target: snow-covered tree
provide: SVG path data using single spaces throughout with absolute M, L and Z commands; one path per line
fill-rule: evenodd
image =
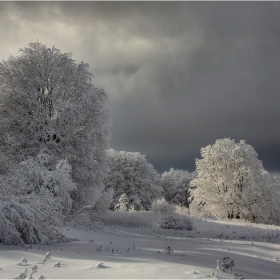
M 103 190 L 100 196 L 100 197 L 95 205 L 94 210 L 98 212 L 103 212 L 109 209 L 109 208 L 113 201 L 114 191 L 114 189 L 112 188 L 108 188 L 110 189 Z
M 190 195 L 189 185 L 190 187 L 190 181 L 194 179 L 195 174 L 184 170 L 178 170 L 171 168 L 169 172 L 165 172 L 161 175 L 160 184 L 164 191 L 164 196 L 166 200 L 170 203 L 176 204 L 180 206 L 183 206 L 188 207 L 189 203 L 188 202 Z
M 60 227 L 64 218 L 72 208 L 72 200 L 69 194 L 77 188 L 71 178 L 71 166 L 64 160 L 59 161 L 54 171 L 46 169 L 50 158 L 46 152 L 41 152 L 35 158 L 29 157 L 17 165 L 6 174 L 0 176 L 0 241 L 6 244 L 29 243 L 37 243 L 44 242 L 50 239 L 55 239 L 56 235 L 60 232 Z
M 280 225 L 280 182 L 274 177 L 270 175 L 267 171 L 263 170 L 262 174 L 261 187 L 262 185 L 261 198 L 258 202 L 253 204 L 252 207 L 251 212 L 256 213 L 256 221 L 265 223 L 274 224 Z M 245 215 L 250 217 L 250 213 L 248 210 Z
M 116 205 L 115 203 L 114 210 L 122 211 L 126 211 L 129 210 L 129 198 L 127 194 L 125 193 L 124 193 L 119 197 L 118 202 Z
M 158 185 L 159 175 L 151 164 L 148 163 L 144 155 L 136 152 L 116 151 L 113 148 L 107 151 L 109 170 L 105 179 L 106 189 L 113 188 L 114 190 L 114 199 L 111 208 L 114 209 L 115 205 L 119 203 L 120 197 L 125 194 L 128 198 L 128 208 L 134 208 L 137 210 L 143 209 L 148 210 L 151 206 L 153 200 L 158 198 L 161 196 L 162 188 Z
M 30 43 L 28 47 L 21 49 L 18 57 L 10 56 L 7 61 L 0 62 L 0 127 L 1 133 L 0 142 L 5 148 L 6 155 L 17 163 L 27 156 L 35 157 L 44 147 L 51 152 L 51 158 L 54 168 L 57 161 L 63 159 L 67 159 L 72 168 L 72 176 L 78 188 L 73 196 L 77 206 L 94 203 L 103 187 L 102 181 L 106 165 L 106 152 L 110 131 L 110 122 L 106 108 L 107 96 L 103 90 L 92 85 L 92 75 L 89 71 L 89 65 L 83 62 L 77 64 L 71 57 L 71 53 L 61 53 L 56 47 L 48 48 L 40 42 Z
M 202 159 L 196 159 L 196 164 L 197 178 L 191 181 L 191 185 L 194 189 L 193 193 L 194 199 L 190 206 L 194 207 L 201 206 L 202 210 L 207 212 L 212 215 L 231 218 L 242 218 L 257 222 L 270 222 L 275 219 L 279 210 L 279 206 L 280 190 L 279 185 L 265 170 L 261 161 L 257 158 L 257 154 L 253 147 L 249 145 L 243 140 L 236 144 L 232 139 L 218 139 L 214 145 L 209 145 L 201 150 Z

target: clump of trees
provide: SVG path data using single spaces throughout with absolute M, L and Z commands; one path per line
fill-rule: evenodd
M 280 183 L 265 170 L 254 148 L 243 140 L 236 144 L 233 139 L 217 139 L 215 144 L 201 149 L 201 159 L 196 159 L 196 170 L 192 173 L 182 170 L 171 169 L 160 176 L 148 162 L 144 156 L 138 153 L 118 152 L 112 149 L 107 152 L 109 168 L 105 181 L 106 188 L 101 195 L 97 209 L 104 209 L 108 207 L 112 210 L 128 210 L 132 208 L 136 210 L 150 210 L 157 212 L 174 211 L 174 206 L 189 208 L 189 214 L 196 216 L 244 219 L 254 222 L 279 224 L 280 205 L 279 201 L 280 193 Z
M 178 170 L 171 168 L 168 172 L 164 172 L 161 176 L 160 181 L 160 186 L 163 188 L 164 192 L 164 196 L 167 201 L 172 204 L 177 204 L 175 205 L 187 207 L 189 206 L 190 190 L 190 181 L 194 179 L 195 177 L 195 172 L 191 173 L 187 171 L 183 170 Z
M 149 210 L 152 204 L 153 200 L 159 198 L 162 192 L 162 189 L 159 185 L 159 175 L 151 164 L 149 164 L 145 156 L 136 152 L 116 151 L 113 149 L 107 150 L 107 157 L 109 168 L 109 170 L 105 178 L 106 192 L 110 189 L 114 192 L 111 206 L 110 209 L 128 209 L 132 208 L 136 210 Z
M 196 159 L 196 165 L 197 177 L 190 183 L 193 189 L 193 200 L 190 206 L 191 210 L 198 210 L 218 217 L 229 218 L 239 218 L 246 219 L 253 222 L 270 223 L 279 223 L 279 217 L 280 205 L 279 201 L 280 193 L 280 185 L 264 168 L 261 161 L 257 158 L 257 154 L 253 147 L 249 145 L 243 140 L 236 144 L 234 140 L 227 139 L 218 139 L 214 145 L 209 145 L 201 150 L 202 159 Z
M 11 56 L 0 64 L 0 241 L 6 244 L 29 243 L 37 243 L 56 238 L 65 219 L 73 212 L 77 214 L 84 209 L 92 209 L 101 212 L 107 209 L 116 210 L 152 210 L 157 213 L 174 212 L 174 205 L 190 208 L 190 213 L 199 213 L 226 218 L 241 218 L 256 222 L 280 224 L 280 183 L 265 170 L 254 149 L 243 140 L 237 143 L 230 139 L 218 139 L 215 144 L 201 149 L 202 158 L 196 160 L 196 170 L 193 174 L 183 170 L 171 169 L 160 176 L 144 155 L 134 152 L 116 151 L 108 148 L 111 124 L 107 107 L 107 95 L 104 90 L 94 86 L 88 64 L 83 62 L 77 64 L 71 57 L 71 53 L 61 53 L 56 47 L 48 48 L 38 41 L 21 50 L 18 57 Z

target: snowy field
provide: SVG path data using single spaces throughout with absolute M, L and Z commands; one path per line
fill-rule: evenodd
M 0 244 L 0 279 L 10 279 L 18 276 L 24 269 L 28 270 L 27 279 L 32 271 L 32 266 L 37 265 L 38 269 L 32 278 L 37 279 L 42 275 L 48 279 L 165 279 L 203 279 L 207 278 L 220 279 L 251 279 L 280 279 L 280 235 L 280 227 L 237 222 L 221 221 L 195 221 L 193 231 L 162 229 L 155 227 L 151 229 L 141 228 L 106 227 L 99 230 L 91 230 L 68 228 L 64 228 L 64 234 L 72 241 L 65 243 L 57 243 L 44 246 L 33 245 L 32 249 L 27 246 L 9 246 Z M 217 259 L 221 264 L 223 257 L 228 257 L 234 261 L 232 272 L 219 270 L 217 275 Z M 51 252 L 51 258 L 47 259 L 45 263 L 38 263 L 43 259 L 47 252 Z M 28 262 L 22 266 L 18 264 L 22 258 L 26 258 Z M 165 250 L 168 246 L 173 250 L 169 256 Z

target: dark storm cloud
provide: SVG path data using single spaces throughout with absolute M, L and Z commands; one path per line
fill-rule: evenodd
M 244 139 L 255 148 L 267 169 L 276 171 L 280 169 L 280 133 L 278 127 L 280 114 L 279 105 L 280 39 L 279 2 L 42 2 L 6 2 L 0 4 L 1 38 L 2 44 L 1 59 L 6 59 L 9 53 L 37 39 L 43 43 L 56 46 L 64 52 L 73 52 L 74 58 L 88 62 L 95 77 L 95 84 L 104 88 L 110 97 L 109 105 L 113 122 L 113 135 L 110 146 L 118 150 L 137 151 L 146 155 L 148 159 L 160 171 L 167 170 L 171 167 L 195 170 L 195 158 L 199 156 L 201 148 L 214 143 L 217 138 L 231 137 L 237 141 Z

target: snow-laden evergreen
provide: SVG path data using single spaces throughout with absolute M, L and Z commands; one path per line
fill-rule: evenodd
M 106 189 L 109 190 L 111 187 L 114 191 L 112 206 L 112 209 L 120 207 L 120 204 L 123 205 L 123 201 L 118 201 L 124 199 L 124 195 L 127 196 L 127 209 L 134 208 L 137 210 L 148 210 L 151 206 L 153 200 L 159 198 L 162 192 L 162 189 L 159 185 L 159 175 L 151 164 L 149 164 L 145 156 L 136 152 L 116 151 L 113 149 L 109 149 L 107 154 L 109 170 L 105 180 Z
M 117 203 L 114 205 L 114 209 L 120 211 L 126 211 L 130 209 L 133 210 L 136 208 L 134 207 L 130 207 L 130 200 L 129 196 L 125 193 L 121 194 L 119 198 Z
M 106 151 L 109 137 L 110 123 L 106 107 L 107 95 L 102 89 L 95 87 L 92 83 L 93 76 L 89 71 L 89 65 L 83 62 L 77 64 L 71 57 L 71 53 L 62 53 L 54 47 L 48 48 L 43 43 L 30 43 L 28 47 L 21 49 L 18 57 L 10 56 L 7 60 L 0 63 L 0 127 L 1 131 L 0 140 L 1 145 L 4 149 L 6 156 L 16 164 L 28 156 L 35 157 L 42 149 L 47 148 L 51 153 L 51 159 L 50 168 L 54 169 L 57 161 L 67 159 L 72 168 L 72 175 L 78 189 L 73 196 L 76 207 L 80 207 L 86 204 L 94 204 L 103 188 L 102 180 L 106 166 Z
M 251 221 L 267 223 L 279 223 L 279 209 L 280 185 L 264 168 L 261 161 L 257 158 L 257 154 L 253 147 L 249 145 L 243 140 L 236 144 L 232 139 L 218 139 L 214 145 L 209 145 L 201 150 L 202 159 L 196 159 L 196 164 L 197 178 L 191 181 L 191 185 L 194 189 L 193 194 L 194 199 L 190 205 L 191 212 L 202 211 L 214 216 L 230 218 L 238 218 L 247 219 Z
M 167 201 L 171 203 L 176 205 L 188 207 L 189 203 L 188 201 L 190 196 L 190 181 L 194 179 L 195 177 L 195 172 L 193 173 L 183 170 L 178 170 L 171 168 L 169 171 L 165 172 L 161 175 L 160 184 L 164 191 L 164 196 Z

